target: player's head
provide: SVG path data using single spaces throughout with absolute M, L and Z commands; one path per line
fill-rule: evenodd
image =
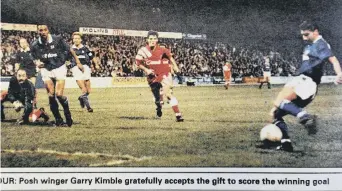
M 24 38 L 20 38 L 19 43 L 20 47 L 23 49 L 25 49 L 29 47 L 29 45 L 26 39 Z
M 269 63 L 270 62 L 270 58 L 267 56 L 264 57 L 265 63 Z
M 49 30 L 47 25 L 38 25 L 38 30 L 39 36 L 45 39 L 47 39 L 49 34 Z
M 72 35 L 72 39 L 74 44 L 77 46 L 81 44 L 82 40 L 81 36 L 82 38 L 82 36 L 80 32 L 74 32 Z
M 313 41 L 319 36 L 318 26 L 314 23 L 309 21 L 305 21 L 299 26 L 303 40 L 310 41 L 312 42 Z
M 25 70 L 21 69 L 20 68 L 17 72 L 17 75 L 16 76 L 19 83 L 23 83 L 26 79 L 27 81 L 27 75 Z
M 154 31 L 148 31 L 147 38 L 147 42 L 150 47 L 156 46 L 158 42 L 158 32 Z

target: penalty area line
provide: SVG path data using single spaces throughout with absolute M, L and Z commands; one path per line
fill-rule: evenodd
M 72 153 L 59 151 L 52 150 L 48 150 L 40 149 L 39 148 L 35 150 L 19 150 L 7 149 L 1 150 L 1 153 L 26 154 L 24 153 L 37 154 L 50 154 L 55 155 L 61 157 L 67 157 L 65 158 L 72 157 L 88 157 L 97 158 L 106 157 L 110 159 L 109 161 L 102 163 L 95 163 L 87 164 L 91 167 L 110 166 L 126 163 L 135 162 L 137 162 L 146 160 L 150 160 L 152 157 L 145 156 L 141 157 L 136 157 L 129 155 L 115 155 L 103 153 L 96 153 L 92 152 L 90 153 L 76 152 Z M 109 158 L 114 158 L 112 159 Z

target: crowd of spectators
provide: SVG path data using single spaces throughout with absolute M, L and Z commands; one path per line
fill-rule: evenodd
M 191 77 L 203 77 L 222 76 L 222 67 L 225 61 L 229 61 L 233 67 L 232 72 L 234 78 L 239 77 L 250 76 L 257 77 L 262 75 L 262 69 L 264 61 L 264 56 L 269 56 L 271 63 L 271 72 L 273 76 L 289 76 L 294 74 L 300 63 L 298 55 L 292 52 L 288 53 L 280 53 L 271 50 L 263 51 L 247 48 L 237 48 L 221 43 L 210 43 L 206 41 L 200 40 L 166 39 L 160 39 L 160 42 L 166 45 L 171 51 L 181 71 L 181 75 Z M 142 71 L 136 69 L 135 62 L 135 56 L 138 49 L 145 44 L 145 39 L 141 37 L 105 36 L 83 35 L 84 44 L 90 48 L 95 54 L 94 58 L 91 65 L 92 77 L 130 76 L 143 76 Z M 10 76 L 14 74 L 15 68 L 15 56 L 19 48 L 19 40 L 21 37 L 26 38 L 30 44 L 37 38 L 37 33 L 33 32 L 11 31 L 2 31 L 1 44 L 1 76 Z M 67 42 L 72 43 L 70 33 L 61 34 Z M 332 68 L 326 65 L 325 75 L 333 74 Z M 70 70 L 67 75 L 72 76 Z

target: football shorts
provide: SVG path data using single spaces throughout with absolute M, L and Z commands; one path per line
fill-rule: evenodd
M 269 71 L 264 71 L 263 74 L 264 77 L 271 77 L 271 72 Z
M 231 72 L 224 72 L 224 80 L 226 81 L 230 81 L 231 79 Z
M 310 77 L 303 75 L 301 75 L 296 77 L 285 85 L 285 87 L 293 87 L 297 96 L 298 96 L 303 100 L 305 100 L 309 98 L 310 97 L 315 95 L 317 90 L 317 85 Z
M 74 66 L 71 70 L 73 74 L 73 76 L 75 79 L 76 80 L 89 80 L 91 77 L 91 70 L 88 65 L 83 65 L 84 71 L 83 73 L 81 70 L 77 67 L 79 66 Z
M 163 75 L 163 79 L 162 79 L 161 83 L 163 87 L 167 87 L 172 88 L 173 86 L 173 79 L 171 74 L 170 73 L 166 76 L 167 75 Z
M 40 73 L 41 71 L 42 80 L 45 81 L 51 80 L 52 78 L 58 80 L 64 80 L 66 79 L 67 71 L 66 65 L 65 64 L 57 68 L 50 71 L 45 68 L 41 68 Z

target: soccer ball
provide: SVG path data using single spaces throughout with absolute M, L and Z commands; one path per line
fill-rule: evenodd
M 23 105 L 20 101 L 16 101 L 14 102 L 13 103 L 14 108 L 18 113 L 22 107 L 23 109 Z
M 269 124 L 267 125 L 261 129 L 260 134 L 260 139 L 261 141 L 268 140 L 274 142 L 280 141 L 282 137 L 282 133 L 279 127 L 273 124 Z

